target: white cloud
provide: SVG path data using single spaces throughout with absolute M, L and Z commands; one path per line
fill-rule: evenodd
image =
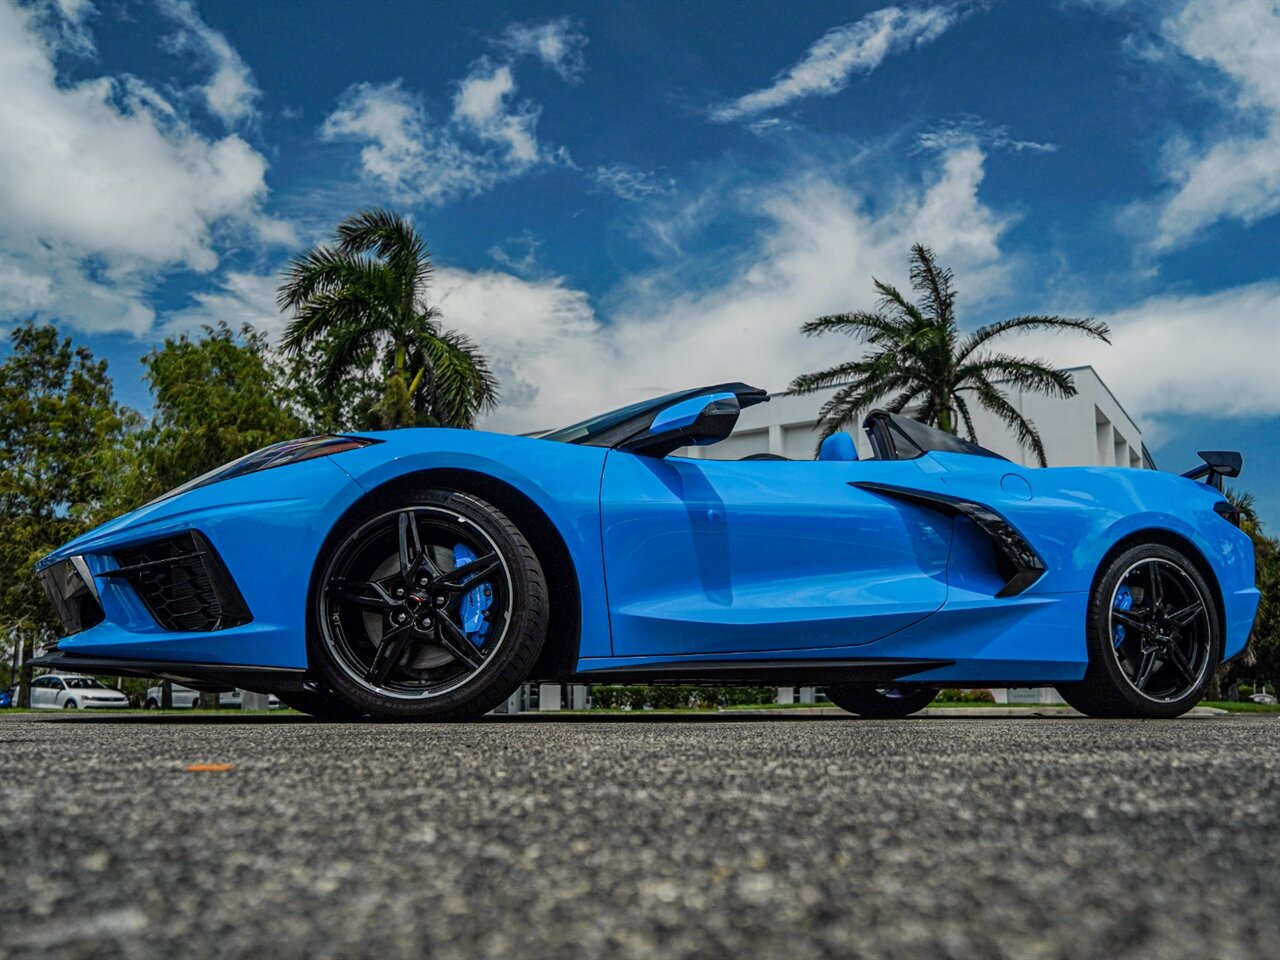
M 60 319 L 94 330 L 145 330 L 154 318 L 145 293 L 162 272 L 178 268 L 207 272 L 219 265 L 218 238 L 225 232 L 252 232 L 269 241 L 292 236 L 287 226 L 266 218 L 261 211 L 266 192 L 264 158 L 236 134 L 212 140 L 195 131 L 160 93 L 137 78 L 99 77 L 72 83 L 58 76 L 54 63 L 58 33 L 41 29 L 36 12 L 7 0 L 0 0 L 0 164 L 0 182 L 0 271 L 5 279 L 0 295 L 0 308 L 5 314 Z
M 452 115 L 447 123 L 432 126 L 421 97 L 403 89 L 400 79 L 384 84 L 357 83 L 344 92 L 335 111 L 327 117 L 319 132 L 323 139 L 362 142 L 361 163 L 365 176 L 387 188 L 395 199 L 406 202 L 420 201 L 441 204 L 461 196 L 480 194 L 503 181 L 519 176 L 536 167 L 571 163 L 567 151 L 539 143 L 535 130 L 541 109 L 529 101 L 513 102 L 517 87 L 511 66 L 483 58 L 473 63 L 467 75 L 456 84 Z
M 1211 294 L 1156 297 L 1102 317 L 1112 328 L 1112 346 L 1075 338 L 1043 338 L 1030 335 L 1018 344 L 1027 353 L 1046 355 L 1061 365 L 1091 364 L 1120 398 L 1130 413 L 1138 417 L 1204 414 L 1230 417 L 1280 414 L 1280 281 L 1264 281 Z
M 159 0 L 160 11 L 179 25 L 180 29 L 168 42 L 174 52 L 193 52 L 209 63 L 212 71 L 210 79 L 200 90 L 210 112 L 229 126 L 249 119 L 256 114 L 255 102 L 261 94 L 251 71 L 223 34 L 209 26 L 200 16 L 192 0 Z
M 811 45 L 804 58 L 777 76 L 771 86 L 748 94 L 712 110 L 711 118 L 718 122 L 726 122 L 776 109 L 803 97 L 832 95 L 842 90 L 854 73 L 869 73 L 879 66 L 888 55 L 931 43 L 966 15 L 968 7 L 962 3 L 919 8 L 886 7 L 875 11 L 854 22 L 833 28 Z
M 967 304 L 972 305 L 1005 285 L 998 242 L 1007 222 L 982 204 L 976 192 L 983 176 L 983 152 L 972 145 L 944 154 L 924 182 L 902 188 L 896 196 L 877 196 L 877 213 L 869 212 L 866 195 L 835 182 L 821 170 L 761 189 L 737 193 L 734 202 L 765 217 L 766 223 L 746 252 L 698 262 L 699 275 L 718 279 L 697 290 L 687 290 L 688 264 L 673 255 L 673 267 L 637 278 L 611 299 L 607 317 L 600 317 L 586 295 L 557 278 L 528 280 L 497 272 L 438 271 L 434 295 L 447 324 L 473 335 L 491 357 L 503 379 L 504 402 L 487 426 L 519 433 L 554 426 L 663 391 L 721 380 L 744 379 L 770 389 L 783 389 L 793 375 L 831 363 L 833 350 L 855 355 L 857 344 L 803 338 L 798 329 L 801 322 L 824 313 L 872 306 L 871 275 L 904 284 L 910 243 L 926 238 L 944 261 L 962 273 Z
M 232 270 L 219 277 L 216 288 L 193 293 L 190 306 L 162 315 L 161 322 L 165 333 L 197 330 L 204 325 L 215 326 L 220 322 L 225 322 L 235 330 L 246 323 L 269 334 L 273 341 L 282 333 L 288 318 L 277 306 L 276 297 L 281 278 L 278 273 L 263 274 Z
M 971 143 L 977 143 L 988 149 L 1008 149 L 1016 152 L 1055 153 L 1060 148 L 1056 144 L 1014 139 L 1007 126 L 992 124 L 978 117 L 966 116 L 958 120 L 945 121 L 919 135 L 917 141 L 921 148 L 932 150 L 945 150 Z
M 542 159 L 543 152 L 537 141 L 535 129 L 541 110 L 527 101 L 514 107 L 508 101 L 517 88 L 509 64 L 498 65 L 483 59 L 473 65 L 469 73 L 458 85 L 454 101 L 453 121 L 483 141 L 501 148 L 506 162 L 514 175 Z
M 675 182 L 671 177 L 642 170 L 627 164 L 615 163 L 615 164 L 596 166 L 593 177 L 597 185 L 612 192 L 622 199 L 636 201 L 657 195 L 670 194 L 675 186 Z
M 1248 224 L 1280 212 L 1280 0 L 1256 0 L 1248 3 L 1190 2 L 1163 23 L 1163 35 L 1177 50 L 1220 73 L 1228 81 L 1220 97 L 1228 115 L 1225 131 L 1199 142 L 1180 135 L 1168 143 L 1164 152 L 1164 171 L 1172 187 L 1152 209 L 1142 205 L 1129 212 L 1131 217 L 1154 219 L 1152 247 L 1158 251 L 1181 247 L 1206 227 L 1228 218 Z
M 566 17 L 539 24 L 511 24 L 506 29 L 498 43 L 514 55 L 535 56 L 569 82 L 577 82 L 585 68 L 583 48 L 587 42 L 586 36 L 580 32 L 570 18 Z

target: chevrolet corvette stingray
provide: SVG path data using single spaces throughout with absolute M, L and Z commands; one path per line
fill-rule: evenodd
M 1025 468 L 969 442 L 893 413 L 874 410 L 864 424 L 875 456 L 861 460 L 849 433 L 833 434 L 811 462 L 759 455 L 734 462 L 681 456 L 678 451 L 729 437 L 743 408 L 768 400 L 767 393 L 737 382 L 660 396 L 536 438 L 442 428 L 321 436 L 276 444 L 225 465 L 63 546 L 39 562 L 36 571 L 68 634 L 35 663 L 81 673 L 167 678 L 201 690 L 235 687 L 270 693 L 304 712 L 329 718 L 465 719 L 490 711 L 525 681 L 819 685 L 837 705 L 865 717 L 905 716 L 929 704 L 940 687 L 1056 686 L 1070 704 L 1093 716 L 1173 717 L 1195 705 L 1219 663 L 1243 652 L 1258 603 L 1252 547 L 1221 487 L 1241 470 L 1238 453 L 1202 452 L 1203 465 L 1182 476 L 1124 467 Z

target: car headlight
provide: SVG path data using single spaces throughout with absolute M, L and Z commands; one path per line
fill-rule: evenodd
M 156 498 L 147 505 L 158 502 L 203 486 L 244 475 L 364 447 L 382 442 L 372 438 L 342 435 L 320 435 L 311 437 L 281 442 L 255 451 L 186 482 Z

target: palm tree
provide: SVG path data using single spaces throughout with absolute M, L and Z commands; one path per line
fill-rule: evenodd
M 472 428 L 478 415 L 494 407 L 498 399 L 497 381 L 480 349 L 466 336 L 441 325 L 439 311 L 427 303 L 426 294 L 433 270 L 426 244 L 411 224 L 393 212 L 368 209 L 340 222 L 331 245 L 321 244 L 290 261 L 277 297 L 280 307 L 294 313 L 283 338 L 283 346 L 295 357 L 314 347 L 319 357 L 318 386 L 331 392 L 344 380 L 380 364 L 386 386 L 378 411 L 381 426 L 388 428 L 424 424 Z
M 1007 333 L 1031 330 L 1077 330 L 1108 343 L 1108 325 L 1095 319 L 1036 315 L 1017 317 L 990 324 L 964 336 L 957 326 L 952 271 L 939 268 L 930 249 L 918 243 L 912 247 L 910 281 L 921 302 L 910 303 L 895 287 L 872 278 L 879 295 L 878 309 L 823 316 L 802 325 L 801 331 L 809 337 L 836 331 L 858 337 L 871 348 L 862 358 L 794 378 L 790 388 L 801 395 L 838 385 L 840 389 L 821 406 L 822 440 L 845 427 L 865 410 L 888 398 L 884 406 L 895 413 L 911 407 L 914 418 L 957 435 L 961 424 L 968 439 L 976 440 L 970 404 L 971 399 L 1006 423 L 1023 446 L 1031 449 L 1041 466 L 1047 464 L 1042 441 L 1034 425 L 1010 403 L 996 383 L 1064 398 L 1076 395 L 1072 376 L 1041 361 L 990 350 L 989 343 Z

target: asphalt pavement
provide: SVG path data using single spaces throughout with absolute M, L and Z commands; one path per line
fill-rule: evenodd
M 1239 717 L 1139 723 L 1037 718 L 876 721 L 823 717 L 697 718 L 505 718 L 464 725 L 331 725 L 292 716 L 62 716 L 0 716 L 0 956 L 16 958 L 548 958 L 1139 958 L 1259 958 L 1280 956 L 1280 718 Z M 188 772 L 191 764 L 235 765 L 229 772 Z

